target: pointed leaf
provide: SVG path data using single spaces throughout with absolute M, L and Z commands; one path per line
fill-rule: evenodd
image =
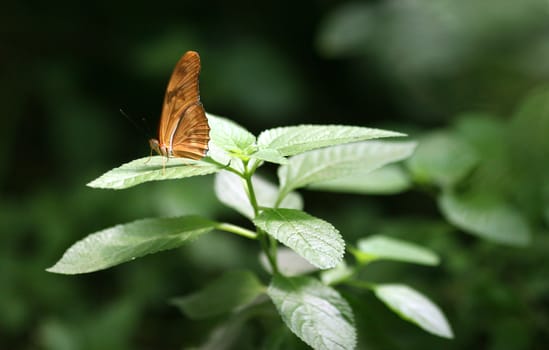
M 238 349 L 239 342 L 241 341 L 246 334 L 246 323 L 256 315 L 257 311 L 252 309 L 245 309 L 235 313 L 214 328 L 209 334 L 206 341 L 198 347 L 189 348 L 195 350 L 227 350 Z
M 345 350 L 354 349 L 356 345 L 356 333 L 352 311 L 349 305 L 336 290 L 321 283 L 317 280 L 309 277 L 298 277 L 288 278 L 278 275 L 273 278 L 273 280 L 267 291 L 283 320 L 293 333 L 314 349 L 319 350 Z
M 168 158 L 160 156 L 141 158 L 122 165 L 109 171 L 98 178 L 87 184 L 87 186 L 95 188 L 116 189 L 122 189 L 134 186 L 145 182 L 172 179 L 177 179 L 214 173 L 221 169 L 216 165 L 202 161 L 198 161 L 182 158 Z
M 316 183 L 307 186 L 308 189 L 317 190 L 337 192 L 363 194 L 394 194 L 402 192 L 410 188 L 412 184 L 408 174 L 400 167 L 396 165 L 388 165 L 361 175 L 360 170 L 354 175 Z
M 539 186 L 540 182 L 548 178 L 549 166 L 549 138 L 547 134 L 549 130 L 549 86 L 542 86 L 529 94 L 522 102 L 520 106 L 510 122 L 510 133 L 506 135 L 506 140 L 511 145 L 510 152 L 517 167 L 520 167 L 521 171 L 529 174 L 534 186 Z
M 334 267 L 342 260 L 344 252 L 345 244 L 338 230 L 327 222 L 318 218 L 312 216 L 302 211 L 291 209 L 264 209 L 253 221 L 255 225 L 298 253 L 312 264 L 322 269 Z
M 248 321 L 249 316 L 241 317 L 238 315 L 233 317 L 217 326 L 209 333 L 205 342 L 197 347 L 188 348 L 190 350 L 233 350 L 239 339 L 242 339 L 246 321 Z
M 250 219 L 254 217 L 254 211 L 251 205 L 245 189 L 245 185 L 244 180 L 237 175 L 227 171 L 220 171 L 215 178 L 215 191 L 218 198 L 221 202 L 234 209 Z M 264 179 L 258 175 L 254 175 L 252 181 L 255 191 L 257 201 L 260 206 L 265 207 L 274 207 L 278 194 L 278 190 L 277 186 Z M 292 192 L 278 205 L 283 208 L 302 209 L 303 203 L 301 196 L 298 193 Z
M 421 183 L 433 183 L 442 187 L 447 187 L 457 184 L 478 162 L 478 156 L 473 148 L 468 144 L 459 138 L 449 133 L 443 132 L 436 132 L 421 138 L 415 154 L 406 162 L 415 180 Z
M 207 116 L 209 125 L 211 129 L 210 133 L 211 141 L 221 148 L 228 152 L 234 153 L 249 154 L 253 149 L 256 139 L 254 135 L 236 123 L 226 118 L 213 115 L 208 113 Z
M 163 218 L 145 219 L 126 224 L 116 226 L 96 232 L 77 242 L 66 251 L 63 256 L 54 266 L 46 270 L 50 272 L 65 274 L 76 274 L 92 272 L 108 268 L 134 259 L 149 254 L 164 250 L 176 248 L 193 240 L 201 235 L 215 229 L 216 223 L 197 216 L 184 216 L 175 218 Z
M 369 141 L 330 147 L 301 154 L 290 158 L 288 164 L 280 167 L 278 173 L 281 186 L 281 198 L 291 190 L 315 183 L 352 176 L 356 174 L 363 175 L 387 164 L 404 159 L 411 155 L 416 145 L 414 142 L 394 142 Z
M 269 148 L 277 150 L 284 156 L 294 155 L 315 149 L 330 146 L 385 137 L 406 136 L 401 133 L 385 130 L 354 126 L 334 125 L 300 125 L 298 126 L 281 127 L 267 130 L 261 133 L 258 138 L 258 146 L 261 148 Z
M 377 297 L 381 300 L 392 310 L 402 318 L 415 324 L 427 331 L 438 336 L 448 338 L 453 338 L 453 333 L 447 320 L 440 309 L 426 297 L 408 286 L 397 284 L 383 284 L 375 286 L 374 291 Z
M 523 215 L 517 210 L 500 198 L 498 198 L 493 194 L 478 192 L 459 195 L 448 191 L 440 195 L 438 202 L 440 208 L 447 220 L 469 233 L 500 243 L 512 245 L 523 246 L 529 243 L 531 235 L 529 227 Z
M 187 316 L 193 319 L 202 319 L 220 315 L 232 311 L 249 304 L 261 294 L 265 291 L 265 288 L 252 272 L 244 270 L 229 271 L 219 278 L 213 281 L 203 289 L 190 295 L 172 299 L 172 303 L 179 307 Z
M 379 235 L 375 235 L 365 239 L 361 239 L 358 243 L 358 251 L 355 251 L 357 259 L 363 262 L 368 262 L 381 259 L 386 260 L 392 260 L 427 265 L 437 265 L 439 262 L 439 258 L 436 253 L 419 245 L 393 238 Z

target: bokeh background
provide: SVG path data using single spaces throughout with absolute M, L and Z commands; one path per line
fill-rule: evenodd
M 436 187 L 419 183 L 391 196 L 304 192 L 306 210 L 335 224 L 350 242 L 375 233 L 384 233 L 426 245 L 441 254 L 442 266 L 432 269 L 388 263 L 373 267 L 368 278 L 383 282 L 402 281 L 425 293 L 443 308 L 457 335 L 454 341 L 441 340 L 395 317 L 370 295 L 344 292 L 356 309 L 360 349 L 542 349 L 549 341 L 549 244 L 547 229 L 549 222 L 549 101 L 545 103 L 543 86 L 549 81 L 549 3 L 545 0 L 474 0 L 282 1 L 262 2 L 242 1 L 87 1 L 20 1 L 3 4 L 0 19 L 0 99 L 2 103 L 0 169 L 0 349 L 173 349 L 202 344 L 218 320 L 193 322 L 168 303 L 168 298 L 189 293 L 230 268 L 249 268 L 266 277 L 258 265 L 256 243 L 216 232 L 181 249 L 160 253 L 98 273 L 74 276 L 55 275 L 45 272 L 72 243 L 90 233 L 120 223 L 146 217 L 194 214 L 250 225 L 217 202 L 210 177 L 160 183 L 150 183 L 119 192 L 87 188 L 85 184 L 115 166 L 149 154 L 147 139 L 155 134 L 165 87 L 175 61 L 187 50 L 197 50 L 202 57 L 201 96 L 207 112 L 231 118 L 256 134 L 266 128 L 303 123 L 336 123 L 395 129 L 419 138 L 427 132 L 461 130 L 497 154 L 510 155 L 512 171 L 492 163 L 483 170 L 485 178 L 494 179 L 528 222 L 530 242 L 519 247 L 471 235 L 446 220 L 437 205 Z M 263 332 L 254 322 L 242 330 L 237 348 L 261 348 Z

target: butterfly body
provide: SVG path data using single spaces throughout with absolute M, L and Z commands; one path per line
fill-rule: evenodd
M 150 139 L 149 143 L 152 150 L 165 157 L 178 157 L 198 160 L 204 157 L 208 149 L 209 135 L 210 130 L 203 106 L 200 101 L 199 94 L 198 80 L 200 69 L 200 59 L 198 53 L 190 51 L 183 55 L 176 65 L 167 87 L 159 126 L 158 139 Z

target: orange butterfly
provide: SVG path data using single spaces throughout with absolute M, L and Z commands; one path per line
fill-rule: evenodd
M 199 95 L 198 79 L 201 65 L 198 53 L 193 51 L 188 51 L 181 58 L 176 65 L 169 81 L 165 95 L 159 128 L 158 139 L 149 139 L 151 149 L 166 157 L 180 157 L 198 160 L 204 157 L 208 149 L 209 136 L 210 128 Z

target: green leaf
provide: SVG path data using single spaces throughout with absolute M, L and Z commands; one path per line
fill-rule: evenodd
M 278 164 L 287 164 L 288 160 L 283 156 L 276 150 L 275 149 L 263 148 L 252 154 L 251 157 L 254 158 L 265 161 Z
M 473 188 L 477 188 L 485 192 L 491 192 L 500 194 L 507 193 L 519 188 L 523 190 L 522 186 L 518 185 L 517 180 L 517 173 L 523 173 L 522 169 L 519 171 L 514 170 L 510 160 L 511 150 L 507 123 L 500 118 L 476 113 L 462 115 L 457 121 L 455 128 L 461 138 L 474 148 L 476 154 L 478 155 L 479 161 L 471 175 L 467 177 L 467 185 Z
M 227 350 L 238 349 L 241 342 L 247 334 L 246 329 L 246 323 L 258 314 L 258 311 L 251 308 L 245 308 L 232 314 L 220 324 L 215 327 L 209 334 L 205 342 L 197 347 L 188 348 L 191 350 Z
M 237 211 L 250 219 L 254 217 L 254 211 L 250 203 L 246 190 L 244 180 L 236 174 L 226 171 L 222 171 L 216 174 L 215 181 L 215 191 L 218 198 L 221 202 Z M 257 175 L 253 175 L 252 180 L 258 204 L 262 207 L 274 207 L 278 195 L 278 190 L 277 186 Z M 303 209 L 303 202 L 301 197 L 298 193 L 292 192 L 278 205 L 283 208 L 299 209 Z
M 454 129 L 458 137 L 473 147 L 480 158 L 493 157 L 499 157 L 501 153 L 506 153 L 507 150 L 505 146 L 508 142 L 507 123 L 503 118 L 497 116 L 484 113 L 474 113 L 465 113 L 456 117 Z
M 281 324 L 280 326 L 275 328 L 271 328 L 265 338 L 261 347 L 261 350 L 285 350 L 289 349 L 296 350 L 304 348 L 305 346 L 301 340 L 295 336 L 285 324 Z
M 375 286 L 374 291 L 376 296 L 388 306 L 392 310 L 402 318 L 415 324 L 427 331 L 438 336 L 448 338 L 453 338 L 453 333 L 449 324 L 443 313 L 436 305 L 423 295 L 408 286 L 397 284 L 384 284 Z
M 408 175 L 400 166 L 391 164 L 364 174 L 358 172 L 354 175 L 316 183 L 309 185 L 308 189 L 328 191 L 348 193 L 365 194 L 394 194 L 402 192 L 410 188 L 412 184 Z
M 280 197 L 283 198 L 285 194 L 294 189 L 316 183 L 358 175 L 363 175 L 387 164 L 404 159 L 411 155 L 415 147 L 416 142 L 394 142 L 369 141 L 331 147 L 308 152 L 290 158 L 288 164 L 280 167 L 278 173 L 281 186 Z
M 415 180 L 421 183 L 433 183 L 442 187 L 448 187 L 456 184 L 467 175 L 478 162 L 478 156 L 475 151 L 470 145 L 459 138 L 449 133 L 443 132 L 436 132 L 421 138 L 415 154 L 406 162 Z
M 507 140 L 511 146 L 511 153 L 516 164 L 523 172 L 531 173 L 533 178 L 537 174 L 536 182 L 540 180 L 546 180 L 549 169 L 549 139 L 548 135 L 549 129 L 549 86 L 546 85 L 531 92 L 524 100 L 510 122 L 510 131 L 507 136 Z
M 354 325 L 354 318 L 350 307 L 337 291 L 330 287 L 324 285 L 317 280 L 309 277 L 296 277 L 288 278 L 278 275 L 273 278 L 267 291 L 283 320 L 293 333 L 314 349 L 319 350 L 334 350 L 338 349 L 345 350 L 354 349 L 356 345 L 356 331 Z
M 391 131 L 354 126 L 332 125 L 300 125 L 298 126 L 281 127 L 263 131 L 258 138 L 258 146 L 261 148 L 268 148 L 278 150 L 282 156 L 287 156 L 294 155 L 315 149 L 330 146 L 385 137 L 405 136 L 404 134 Z
M 174 218 L 161 218 L 145 219 L 126 224 L 116 226 L 96 232 L 77 242 L 66 251 L 63 256 L 54 266 L 46 270 L 50 272 L 65 274 L 76 274 L 92 272 L 108 268 L 134 259 L 149 254 L 164 250 L 176 248 L 214 229 L 217 223 L 208 220 L 197 216 L 185 216 Z
M 241 316 L 237 315 L 215 327 L 209 334 L 205 342 L 197 347 L 188 348 L 191 350 L 230 350 L 235 349 L 235 345 L 238 343 L 239 339 L 242 339 L 245 327 L 245 323 L 250 319 L 248 315 Z
M 254 135 L 236 123 L 228 119 L 210 114 L 207 114 L 208 122 L 211 128 L 210 133 L 211 142 L 212 142 L 222 149 L 230 153 L 241 154 L 245 154 L 245 155 L 253 153 L 256 139 Z
M 479 192 L 463 194 L 459 195 L 449 191 L 446 191 L 439 196 L 438 203 L 441 210 L 448 221 L 467 232 L 489 240 L 503 244 L 522 246 L 529 244 L 531 233 L 526 220 L 520 212 L 503 200 L 492 194 Z
M 172 179 L 177 179 L 214 173 L 221 169 L 216 165 L 202 161 L 198 161 L 182 158 L 168 158 L 161 156 L 155 156 L 142 158 L 135 160 L 113 169 L 87 184 L 87 186 L 95 188 L 116 189 L 122 189 L 131 187 L 145 182 Z
M 415 244 L 386 236 L 376 235 L 358 241 L 358 250 L 354 252 L 356 257 L 360 262 L 365 263 L 375 260 L 390 260 L 413 263 L 425 265 L 436 265 L 440 262 L 437 254 L 430 250 Z
M 549 96 L 549 86 L 546 85 L 536 89 L 524 99 L 517 111 L 509 123 L 507 132 L 504 139 L 505 145 L 509 147 L 504 149 L 509 158 L 511 171 L 507 176 L 514 192 L 513 197 L 522 210 L 526 212 L 529 217 L 543 218 L 544 188 L 549 188 L 549 104 L 547 100 Z
M 253 221 L 255 225 L 269 234 L 293 250 L 314 265 L 321 269 L 325 269 L 334 267 L 342 260 L 344 252 L 345 244 L 338 230 L 327 222 L 318 218 L 312 216 L 302 211 L 293 209 L 264 209 Z
M 177 306 L 189 317 L 193 319 L 202 319 L 220 315 L 237 309 L 245 306 L 249 304 L 265 291 L 265 288 L 252 272 L 243 270 L 229 271 L 199 291 L 187 296 L 172 299 L 172 303 Z

